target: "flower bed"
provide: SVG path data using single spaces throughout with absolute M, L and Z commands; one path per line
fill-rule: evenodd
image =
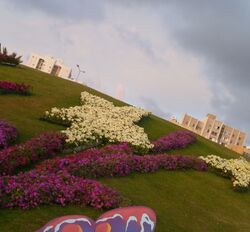
M 118 156 L 114 155 L 107 158 L 100 158 L 94 162 L 80 163 L 72 165 L 75 167 L 68 171 L 74 175 L 81 176 L 85 178 L 113 177 L 114 176 L 125 176 L 135 172 L 138 173 L 151 173 L 161 169 L 168 170 L 177 170 L 192 169 L 200 171 L 205 171 L 207 167 L 205 163 L 195 158 L 185 156 L 177 155 L 167 156 L 163 154 L 154 156 L 149 155 L 141 156 L 136 156 L 127 157 L 123 155 Z
M 63 150 L 65 142 L 65 136 L 60 133 L 55 132 L 51 133 L 43 133 L 38 136 L 33 138 L 22 144 L 10 147 L 0 151 L 0 175 L 8 174 L 12 174 L 18 171 L 18 168 L 24 167 L 30 164 L 38 162 L 47 158 L 53 157 L 59 152 Z
M 10 145 L 16 141 L 18 134 L 18 132 L 16 128 L 8 123 L 8 122 L 1 120 L 0 121 L 0 150 L 4 148 L 6 148 Z
M 154 172 L 160 169 L 170 170 L 187 169 L 192 169 L 200 171 L 205 171 L 207 167 L 206 163 L 202 160 L 194 157 L 189 156 L 175 155 L 146 155 L 142 156 L 134 155 L 130 153 L 125 153 L 120 152 L 116 153 L 114 148 L 112 152 L 105 152 L 106 147 L 100 150 L 93 149 L 64 157 L 63 158 L 59 157 L 49 160 L 43 162 L 35 168 L 41 171 L 47 171 L 56 173 L 60 170 L 66 171 L 74 175 L 80 176 L 86 178 L 112 177 L 115 176 L 125 176 L 133 172 L 141 173 L 145 173 Z
M 149 112 L 132 106 L 116 107 L 110 102 L 102 98 L 90 94 L 84 91 L 81 95 L 82 106 L 78 106 L 67 108 L 57 109 L 59 108 L 52 108 L 50 112 L 46 111 L 44 118 L 49 121 L 69 125 L 71 126 L 62 132 L 67 135 L 67 143 L 75 146 L 79 146 L 83 144 L 109 143 L 124 142 L 128 142 L 138 150 L 144 152 L 153 147 L 144 131 L 144 129 L 134 124 L 144 117 L 148 116 Z
M 11 94 L 11 93 L 23 95 L 29 95 L 31 90 L 31 87 L 28 85 L 24 84 L 20 84 L 12 82 L 4 81 L 0 81 L 0 94 Z
M 207 164 L 222 175 L 227 177 L 231 179 L 233 183 L 233 186 L 236 191 L 243 191 L 248 190 L 250 183 L 250 163 L 244 159 L 243 158 L 239 159 L 229 159 L 229 160 L 213 155 L 209 155 L 211 156 L 203 157 L 199 157 L 204 160 Z
M 163 136 L 156 140 L 152 142 L 154 146 L 152 150 L 152 151 L 157 153 L 164 152 L 168 151 L 169 150 L 184 148 L 188 146 L 188 145 L 196 142 L 196 136 L 194 133 L 184 130 L 186 131 L 179 131 L 173 132 L 164 136 Z
M 69 155 L 65 157 L 58 157 L 44 161 L 33 170 L 25 173 L 20 173 L 15 176 L 4 176 L 0 177 L 0 207 L 8 208 L 17 207 L 25 209 L 32 208 L 42 205 L 54 203 L 64 205 L 68 204 L 89 205 L 95 208 L 100 209 L 115 208 L 120 206 L 124 199 L 118 192 L 109 187 L 105 186 L 94 180 L 88 178 L 110 177 L 117 176 L 124 176 L 133 172 L 140 173 L 149 173 L 154 172 L 160 169 L 170 170 L 187 169 L 192 169 L 200 171 L 205 171 L 207 167 L 206 163 L 202 160 L 194 157 L 175 155 L 148 155 L 142 156 L 134 155 L 132 150 L 128 143 L 122 143 L 114 145 L 108 145 L 100 149 L 94 148 L 75 154 Z
M 25 173 L 21 173 L 16 176 L 10 176 L 0 177 L 0 207 L 5 208 L 9 208 L 18 207 L 23 209 L 34 208 L 40 205 L 50 204 L 54 203 L 62 205 L 71 204 L 75 204 L 84 206 L 88 205 L 97 209 L 106 209 L 119 207 L 122 200 L 121 196 L 117 191 L 94 180 L 84 179 L 70 175 L 66 172 L 57 173 L 57 174 L 46 172 L 48 173 L 39 172 L 35 170 Z

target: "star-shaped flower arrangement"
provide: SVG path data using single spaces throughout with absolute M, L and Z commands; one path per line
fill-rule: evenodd
M 75 146 L 94 144 L 98 144 L 108 142 L 112 143 L 119 142 L 129 142 L 131 145 L 139 150 L 147 150 L 153 147 L 148 138 L 148 137 L 143 128 L 135 124 L 145 117 L 151 114 L 147 111 L 133 106 L 116 107 L 113 103 L 102 98 L 91 94 L 87 92 L 81 92 L 81 106 L 77 106 L 68 108 L 53 108 L 49 111 L 45 111 L 45 119 L 60 122 L 69 126 L 65 131 L 61 131 L 67 135 L 67 143 L 71 144 Z

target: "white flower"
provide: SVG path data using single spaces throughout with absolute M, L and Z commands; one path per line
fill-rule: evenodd
M 233 186 L 236 188 L 244 189 L 249 187 L 250 183 L 250 163 L 246 160 L 244 158 L 236 159 L 229 159 L 229 160 L 213 155 L 212 155 L 205 157 L 201 156 L 200 158 L 205 161 L 208 165 L 218 170 L 223 173 L 229 177 L 231 177 L 233 182 Z
M 133 123 L 135 123 L 140 121 L 142 117 L 146 117 L 150 114 L 148 111 L 131 106 L 115 107 L 113 103 L 94 95 L 90 94 L 87 92 L 81 92 L 81 98 L 82 106 L 78 106 L 67 108 L 52 108 L 50 112 L 46 113 L 46 118 L 60 119 L 71 123 L 70 127 L 63 131 L 68 137 L 67 142 L 73 144 L 79 145 L 88 142 L 90 142 L 102 139 L 106 139 L 111 142 L 128 142 L 135 146 L 148 149 L 153 147 L 149 140 L 147 135 L 144 131 L 144 129 Z

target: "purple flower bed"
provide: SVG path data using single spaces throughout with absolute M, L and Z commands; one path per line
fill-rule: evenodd
M 84 179 L 71 175 L 66 172 L 57 173 L 39 172 L 36 170 L 25 173 L 21 173 L 16 176 L 5 176 L 0 177 L 0 207 L 5 208 L 9 208 L 18 207 L 23 209 L 34 208 L 40 205 L 51 204 L 55 203 L 63 206 L 67 204 L 88 205 L 97 209 L 106 209 L 119 207 L 119 205 L 122 201 L 122 196 L 117 191 L 94 180 Z
M 12 82 L 4 81 L 0 81 L 0 93 L 4 94 L 15 93 L 13 94 L 29 95 L 31 90 L 31 87 L 28 85 L 24 84 L 20 84 Z
M 140 156 L 123 153 L 107 153 L 103 152 L 104 148 L 103 150 L 91 149 L 87 151 L 72 155 L 61 158 L 58 157 L 51 160 L 46 160 L 36 167 L 41 172 L 47 171 L 55 173 L 62 170 L 72 174 L 73 175 L 80 176 L 84 178 L 97 178 L 102 177 L 125 176 L 133 172 L 144 173 L 154 172 L 160 169 L 170 170 L 187 169 L 192 169 L 200 171 L 206 171 L 207 167 L 206 163 L 202 160 L 198 158 L 189 156 L 175 155 L 166 155 L 162 154 L 158 155 L 148 155 Z
M 16 128 L 8 123 L 8 122 L 1 120 L 0 121 L 0 150 L 4 148 L 6 148 L 10 145 L 16 141 L 18 134 L 18 132 Z
M 196 142 L 196 135 L 193 133 L 189 131 L 176 131 L 161 137 L 158 139 L 152 142 L 154 144 L 154 148 L 152 150 L 153 152 L 158 153 L 165 152 L 169 150 L 184 148 L 188 146 L 188 145 Z
M 92 178 L 120 176 L 125 176 L 133 172 L 142 173 L 149 173 L 154 172 L 160 169 L 170 170 L 187 169 L 191 169 L 201 171 L 207 171 L 207 164 L 202 160 L 195 157 L 176 155 L 146 155 L 142 156 L 134 155 L 130 146 L 126 143 L 122 143 L 115 145 L 108 145 L 100 149 L 91 149 L 75 154 L 69 155 L 65 157 L 57 157 L 43 162 L 37 166 L 34 170 L 24 173 L 20 173 L 15 176 L 4 176 L 0 177 L 0 207 L 5 208 L 19 207 L 24 209 L 36 207 L 40 205 L 51 204 L 55 203 L 62 205 L 71 204 L 84 205 L 88 205 L 98 209 L 106 209 L 119 207 L 124 199 L 118 192 L 94 180 L 88 178 Z
M 0 151 L 0 175 L 8 175 L 13 174 L 18 171 L 19 168 L 24 167 L 31 164 L 36 163 L 45 159 L 50 158 L 54 156 L 63 150 L 65 143 L 65 135 L 55 132 L 49 133 L 44 133 L 37 136 L 33 138 L 22 144 L 10 147 Z

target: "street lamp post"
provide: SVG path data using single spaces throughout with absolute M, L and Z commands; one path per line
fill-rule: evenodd
M 78 69 L 78 76 L 77 74 L 76 82 L 78 82 L 78 79 L 81 73 L 85 73 L 85 71 L 80 69 L 80 66 L 78 64 L 76 65 Z

